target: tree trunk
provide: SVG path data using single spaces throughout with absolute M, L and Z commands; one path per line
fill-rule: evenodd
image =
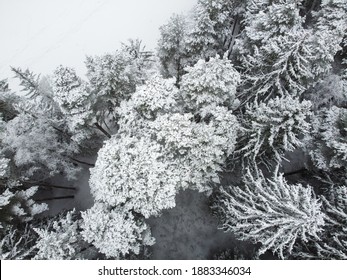
M 70 159 L 81 164 L 83 164 L 93 167 L 95 167 L 95 165 L 90 163 L 78 160 L 72 157 L 69 157 Z
M 284 176 L 289 176 L 302 173 L 308 171 L 306 168 L 301 168 L 301 169 L 286 173 L 284 173 Z
M 71 187 L 61 186 L 51 184 L 44 182 L 37 182 L 33 183 L 29 182 L 22 182 L 20 183 L 26 187 L 39 186 L 52 188 L 63 189 L 72 190 L 76 190 L 76 188 L 75 187 Z
M 96 127 L 97 128 L 105 135 L 109 138 L 111 138 L 111 135 L 101 126 L 96 122 L 94 124 Z
M 74 187 L 70 187 L 60 186 L 48 184 L 44 183 L 45 184 L 39 184 L 40 186 L 52 188 L 63 189 L 72 190 L 76 190 L 76 188 Z
M 68 199 L 73 199 L 74 197 L 74 195 L 71 195 L 67 196 L 62 196 L 54 197 L 39 199 L 35 200 L 38 202 L 49 201 L 53 200 Z
M 229 51 L 228 56 L 229 60 L 231 57 L 232 49 L 235 43 L 237 35 L 239 34 L 240 28 L 240 18 L 237 14 L 235 17 L 235 19 L 232 27 L 231 38 L 228 47 L 228 51 Z

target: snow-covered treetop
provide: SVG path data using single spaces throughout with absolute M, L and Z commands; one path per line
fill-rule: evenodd
M 87 76 L 92 90 L 96 96 L 106 98 L 114 104 L 118 104 L 123 99 L 127 99 L 131 93 L 135 91 L 136 84 L 140 84 L 142 80 L 134 74 L 137 74 L 132 67 L 132 58 L 129 54 L 119 51 L 113 54 L 106 54 L 101 56 L 87 57 L 85 64 L 87 68 Z
M 53 82 L 54 95 L 53 98 L 59 105 L 65 114 L 75 114 L 85 110 L 81 109 L 87 106 L 86 102 L 90 97 L 90 93 L 86 84 L 77 75 L 74 69 L 67 67 L 60 66 L 54 71 Z
M 282 159 L 286 151 L 292 151 L 303 144 L 299 136 L 308 134 L 310 130 L 310 124 L 307 119 L 311 114 L 310 110 L 311 102 L 307 101 L 300 102 L 299 99 L 288 96 L 286 97 L 272 99 L 267 103 L 258 103 L 256 102 L 252 105 L 248 105 L 243 119 L 243 132 L 240 144 L 241 148 L 237 151 L 244 157 L 249 157 L 255 162 L 261 161 L 265 162 L 269 159 L 275 159 L 278 163 Z
M 263 6 L 261 10 L 255 12 L 254 8 L 249 10 L 246 14 L 246 21 L 247 25 L 245 29 L 247 36 L 250 41 L 259 45 L 262 43 L 266 43 L 270 39 L 277 36 L 285 35 L 289 33 L 294 32 L 302 28 L 304 20 L 299 14 L 298 0 L 287 0 L 283 1 L 273 1 L 265 6 Z
M 0 222 L 0 228 L 5 228 L 9 224 L 20 221 L 23 222 L 31 221 L 35 215 L 37 215 L 49 209 L 47 203 L 36 203 L 32 198 L 37 191 L 39 187 L 35 186 L 27 189 L 18 191 L 7 188 L 5 189 L 1 188 L 0 201 L 0 214 L 1 218 Z
M 38 235 L 38 240 L 34 248 L 38 250 L 34 258 L 34 259 L 45 260 L 76 259 L 81 248 L 81 244 L 83 243 L 82 238 L 79 232 L 81 220 L 76 218 L 76 209 L 64 213 L 64 215 L 59 215 L 57 219 L 54 220 L 45 227 L 41 228 L 34 228 L 34 230 Z
M 2 141 L 5 150 L 13 154 L 13 161 L 17 167 L 22 167 L 23 175 L 30 177 L 39 174 L 41 180 L 46 176 L 52 176 L 60 172 L 64 172 L 68 178 L 73 178 L 79 169 L 73 165 L 69 157 L 78 151 L 78 147 L 67 139 L 59 132 L 44 118 L 36 118 L 27 114 L 20 114 L 6 124 L 6 129 L 3 133 L 3 137 Z
M 128 211 L 133 210 L 147 217 L 159 214 L 161 210 L 174 207 L 176 190 L 178 187 L 179 178 L 169 168 L 169 164 L 163 159 L 163 147 L 147 138 L 139 138 L 125 136 L 119 139 L 115 137 L 105 143 L 104 147 L 99 152 L 95 168 L 91 169 L 90 185 L 92 194 L 96 201 L 104 202 L 112 207 L 116 206 L 121 207 Z
M 347 109 L 334 106 L 329 109 L 323 110 L 321 115 L 315 117 L 312 123 L 313 129 L 311 134 L 307 135 L 306 139 L 307 143 L 307 150 L 317 168 L 328 171 L 328 170 L 336 168 L 345 168 L 347 165 L 347 141 L 346 137 L 347 133 Z
M 142 219 L 135 219 L 134 215 L 129 211 L 121 207 L 111 208 L 105 204 L 101 203 L 96 203 L 93 207 L 82 213 L 83 222 L 81 226 L 83 230 L 81 234 L 86 241 L 91 243 L 108 257 L 119 258 L 131 252 L 138 254 L 140 251 L 141 246 L 152 245 L 154 244 L 154 238 L 151 237 L 150 229 L 149 228 Z
M 206 106 L 210 105 L 221 106 L 225 106 L 229 108 L 233 108 L 238 105 L 238 101 L 236 97 L 236 88 L 240 81 L 240 75 L 233 67 L 233 66 L 226 56 L 220 58 L 216 57 L 211 57 L 209 61 L 200 60 L 192 67 L 185 68 L 188 73 L 182 77 L 181 89 L 184 105 L 191 113 L 200 113 L 200 110 Z
M 164 77 L 175 77 L 177 86 L 180 82 L 181 77 L 184 71 L 183 70 L 187 63 L 186 54 L 186 39 L 187 25 L 186 18 L 181 15 L 174 15 L 169 19 L 168 23 L 160 27 L 160 38 L 158 42 L 157 50 L 159 59 L 161 64 L 161 71 Z
M 266 179 L 258 169 L 254 172 L 248 170 L 243 180 L 244 184 L 242 187 L 229 186 L 221 188 L 221 193 L 214 208 L 222 218 L 222 228 L 226 231 L 232 232 L 241 240 L 249 240 L 255 243 L 260 242 L 262 245 L 258 252 L 258 255 L 264 254 L 269 249 L 283 258 L 287 255 L 292 253 L 294 244 L 299 241 L 306 242 L 311 238 L 319 238 L 318 235 L 322 230 L 324 225 L 324 215 L 321 209 L 321 202 L 315 196 L 313 190 L 310 186 L 305 187 L 300 184 L 291 185 L 287 183 L 282 174 L 275 173 L 272 179 Z

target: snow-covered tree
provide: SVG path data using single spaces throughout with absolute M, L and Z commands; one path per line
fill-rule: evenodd
M 316 198 L 312 188 L 309 186 L 305 187 L 300 184 L 288 184 L 282 174 L 278 174 L 277 169 L 272 179 L 266 179 L 259 170 L 253 171 L 248 170 L 243 180 L 243 186 L 236 186 L 222 187 L 213 208 L 217 212 L 221 219 L 221 228 L 229 232 L 233 232 L 238 239 L 243 240 L 247 240 L 261 244 L 258 255 L 264 254 L 268 249 L 284 258 L 292 253 L 294 244 L 298 242 L 308 242 L 310 238 L 319 238 L 318 236 L 323 229 L 325 223 L 320 200 Z
M 317 257 L 320 259 L 347 259 L 347 239 L 346 235 L 347 231 L 347 188 L 344 186 L 333 186 L 330 190 L 330 192 L 327 198 L 323 197 L 322 198 L 324 209 L 327 215 L 327 224 L 325 232 L 325 236 L 321 237 L 321 241 L 316 243 L 317 247 Z
M 71 157 L 79 150 L 75 143 L 71 142 L 69 138 L 53 127 L 50 122 L 43 118 L 39 118 L 23 113 L 6 123 L 6 127 L 2 135 L 2 141 L 5 151 L 10 154 L 16 166 L 21 169 L 21 176 L 32 177 L 39 176 L 41 181 L 46 177 L 50 177 L 62 171 L 69 179 L 74 178 L 79 169 L 72 163 Z
M 136 217 L 129 211 L 120 207 L 113 208 L 103 203 L 96 203 L 93 207 L 82 213 L 82 217 L 83 221 L 81 226 L 82 230 L 81 234 L 86 241 L 93 244 L 102 253 L 108 257 L 119 258 L 127 254 L 132 253 L 138 254 L 142 246 L 150 246 L 154 244 L 154 238 L 152 238 L 149 228 L 146 224 L 143 219 Z
M 31 228 L 31 224 L 25 223 L 18 227 L 11 225 L 5 228 L 0 230 L 0 260 L 16 260 L 31 259 L 34 255 L 35 248 L 34 246 L 37 238 L 33 233 Z
M 260 5 L 250 5 L 247 9 L 244 22 L 245 27 L 234 48 L 234 58 L 244 74 L 243 83 L 242 101 L 246 102 L 254 98 L 262 100 L 279 95 L 300 95 L 331 70 L 335 55 L 339 49 L 343 36 L 341 29 L 345 20 L 341 15 L 346 13 L 341 6 L 326 4 L 335 1 L 323 1 L 320 13 L 316 14 L 315 24 L 306 26 L 305 18 L 300 13 L 301 1 L 293 0 L 284 0 L 282 1 L 255 1 Z M 323 24 L 329 17 L 333 21 L 328 24 Z M 327 14 L 322 16 L 323 12 Z
M 331 186 L 327 191 L 326 189 L 324 196 L 321 196 L 322 204 L 322 208 L 325 214 L 325 222 L 324 231 L 319 234 L 319 238 L 312 238 L 308 244 L 297 244 L 294 253 L 294 257 L 302 259 L 319 259 L 323 260 L 340 259 L 347 259 L 347 240 L 346 236 L 347 228 L 347 188 L 344 186 Z
M 212 21 L 208 12 L 204 6 L 198 4 L 195 8 L 193 14 L 193 21 L 191 29 L 187 34 L 186 45 L 186 52 L 190 59 L 193 63 L 201 59 L 207 59 L 216 55 L 217 51 L 218 45 L 216 41 L 217 34 L 214 28 L 214 22 Z
M 202 113 L 202 120 L 208 119 L 208 123 L 202 122 L 196 123 L 192 114 L 177 114 L 159 116 L 152 125 L 153 131 L 152 137 L 156 137 L 156 141 L 162 145 L 166 154 L 167 161 L 171 161 L 170 165 L 180 179 L 180 188 L 185 189 L 189 188 L 210 194 L 213 187 L 213 183 L 219 183 L 219 176 L 218 172 L 222 171 L 224 165 L 228 156 L 234 151 L 239 125 L 235 117 L 224 107 L 211 107 Z
M 81 229 L 80 228 L 81 220 L 77 216 L 76 210 L 72 210 L 61 214 L 56 217 L 51 218 L 47 225 L 41 228 L 34 228 L 34 230 L 38 236 L 37 241 L 34 247 L 37 252 L 35 255 L 34 259 L 46 259 L 50 260 L 71 259 L 81 258 L 80 254 L 81 250 L 86 243 L 84 242 L 80 233 Z
M 9 225 L 13 223 L 20 222 L 27 222 L 32 220 L 34 216 L 48 210 L 48 205 L 44 203 L 36 203 L 32 198 L 39 188 L 37 186 L 33 187 L 23 190 L 15 190 L 14 187 L 8 186 L 1 184 L 0 205 L 0 229 L 4 229 Z
M 301 139 L 304 135 L 308 134 L 310 130 L 310 124 L 307 119 L 310 115 L 311 102 L 307 101 L 300 102 L 299 99 L 288 96 L 280 98 L 278 97 L 272 99 L 267 103 L 255 103 L 247 106 L 246 112 L 242 117 L 242 123 L 241 138 L 238 143 L 239 148 L 236 150 L 241 156 L 256 162 L 271 163 L 267 160 L 275 160 L 279 162 L 283 159 L 285 152 L 294 150 L 295 148 L 304 146 Z
M 237 106 L 239 102 L 236 97 L 236 89 L 240 81 L 240 75 L 233 67 L 233 66 L 226 56 L 220 58 L 216 57 L 211 57 L 209 61 L 200 60 L 192 67 L 186 68 L 187 74 L 183 75 L 181 86 L 181 93 L 185 109 L 194 114 L 201 114 L 202 109 L 207 106 L 225 106 L 228 108 L 233 109 Z
M 120 138 L 115 137 L 105 143 L 104 147 L 99 152 L 95 168 L 91 169 L 90 186 L 92 194 L 96 202 L 102 202 L 113 207 L 122 207 L 125 211 L 129 211 L 133 210 L 143 215 L 147 218 L 152 215 L 158 215 L 164 209 L 175 207 L 175 196 L 178 183 L 181 179 L 169 167 L 169 163 L 165 161 L 163 147 L 159 144 L 147 138 L 140 138 L 124 136 Z
M 255 0 L 257 1 L 249 1 L 244 14 L 244 21 L 243 19 L 244 28 L 239 39 L 237 39 L 234 49 L 235 54 L 240 57 L 235 58 L 242 61 L 247 61 L 248 56 L 256 54 L 257 50 L 263 45 L 266 45 L 269 40 L 278 36 L 283 36 L 287 34 L 296 32 L 300 29 L 304 19 L 300 17 L 298 3 L 300 1 L 294 0 L 272 1 Z M 244 68 L 247 65 L 243 65 Z
M 335 74 L 329 74 L 318 82 L 317 84 L 304 93 L 304 97 L 312 102 L 313 110 L 317 112 L 325 108 L 329 108 L 333 106 L 342 107 L 346 103 L 347 97 L 347 84 L 344 79 L 344 78 L 339 75 Z
M 12 68 L 12 70 L 15 74 L 15 77 L 19 79 L 22 90 L 24 94 L 24 98 L 21 98 L 19 103 L 16 106 L 20 112 L 26 112 L 36 116 L 37 117 L 43 117 L 49 119 L 53 121 L 53 123 L 58 119 L 60 119 L 60 111 L 56 103 L 54 102 L 52 89 L 46 79 L 40 77 L 40 75 L 36 75 L 28 69 L 24 70 L 20 68 Z
M 158 42 L 158 56 L 161 64 L 162 70 L 162 74 L 166 77 L 175 77 L 176 81 L 176 85 L 179 85 L 182 76 L 184 72 L 184 68 L 187 64 L 186 57 L 186 51 L 185 47 L 187 38 L 186 39 L 186 35 L 187 23 L 185 17 L 181 15 L 173 15 L 170 19 L 168 23 L 160 27 L 160 38 Z
M 306 149 L 316 167 L 323 170 L 327 171 L 340 168 L 345 168 L 347 165 L 347 141 L 346 137 L 347 133 L 347 109 L 334 106 L 329 109 L 323 110 L 320 115 L 316 115 L 312 122 L 312 132 L 306 136 L 307 147 Z
M 123 101 L 117 109 L 117 113 L 119 117 L 119 124 L 120 128 L 119 132 L 121 132 L 133 130 L 137 132 L 137 130 L 144 126 L 143 121 L 150 121 L 155 120 L 157 116 L 168 113 L 178 111 L 180 110 L 178 102 L 179 96 L 179 92 L 174 83 L 174 79 L 165 79 L 158 75 L 153 75 L 143 86 L 139 86 L 129 101 Z
M 95 104 L 95 106 L 104 106 L 104 108 L 99 108 L 99 113 L 111 111 L 113 110 L 112 106 L 118 106 L 121 101 L 129 98 L 131 93 L 135 92 L 136 85 L 141 84 L 143 80 L 137 68 L 133 66 L 133 61 L 134 59 L 130 54 L 123 51 L 118 51 L 113 54 L 106 54 L 101 56 L 87 57 L 85 64 L 87 68 L 87 77 L 89 81 L 91 90 L 95 95 L 99 104 Z
M 316 64 L 313 69 L 320 72 L 331 70 L 326 68 L 334 61 L 334 57 L 339 50 L 341 50 L 341 44 L 345 35 L 347 23 L 346 13 L 347 15 L 347 6 L 345 0 L 321 0 L 320 8 L 317 12 L 313 12 L 313 18 L 314 22 L 313 29 L 314 33 L 312 37 L 312 41 L 316 58 Z
M 80 145 L 84 140 L 89 139 L 93 136 L 94 132 L 92 129 L 93 121 L 96 122 L 94 118 L 95 113 L 92 106 L 94 104 L 96 97 L 93 97 L 87 83 L 78 77 L 74 69 L 67 67 L 60 66 L 54 71 L 53 80 L 53 98 L 65 116 L 68 127 L 72 135 L 71 139 Z

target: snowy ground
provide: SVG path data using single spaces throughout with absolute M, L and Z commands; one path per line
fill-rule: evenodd
M 45 201 L 49 206 L 49 212 L 44 215 L 55 215 L 61 211 L 65 209 L 71 209 L 75 208 L 81 211 L 85 210 L 89 208 L 93 205 L 93 199 L 91 195 L 88 181 L 90 176 L 89 167 L 82 166 L 82 171 L 80 172 L 76 181 L 72 182 L 67 181 L 60 177 L 58 178 L 54 178 L 54 184 L 69 187 L 73 187 L 77 190 L 55 189 L 50 189 L 44 191 L 40 194 L 41 198 L 45 198 L 74 195 L 74 199 L 69 199 L 71 198 L 64 199 Z
M 150 218 L 148 221 L 151 227 L 153 236 L 156 238 L 156 243 L 152 248 L 152 259 L 211 259 L 213 255 L 221 250 L 228 248 L 233 248 L 237 245 L 241 250 L 246 248 L 250 244 L 238 241 L 234 238 L 233 234 L 227 233 L 217 229 L 218 225 L 216 219 L 210 214 L 208 204 L 208 199 L 205 195 L 194 191 L 189 190 L 179 193 L 176 197 L 176 207 L 172 209 L 164 211 L 160 217 L 156 218 Z

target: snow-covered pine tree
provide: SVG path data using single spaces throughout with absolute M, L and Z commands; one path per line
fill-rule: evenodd
M 333 185 L 325 191 L 324 196 L 321 196 L 322 204 L 322 209 L 325 214 L 325 222 L 324 231 L 319 234 L 319 238 L 311 238 L 310 242 L 303 244 L 297 244 L 293 253 L 294 257 L 301 259 L 318 259 L 322 260 L 341 259 L 347 259 L 347 240 L 346 236 L 347 228 L 347 190 L 346 186 L 339 186 Z
M 187 64 L 186 46 L 187 34 L 186 36 L 187 29 L 187 25 L 186 18 L 181 15 L 173 15 L 168 22 L 168 23 L 160 27 L 160 38 L 158 42 L 157 53 L 161 66 L 161 71 L 163 76 L 167 78 L 170 77 L 174 77 L 176 80 L 176 86 L 179 86 L 181 78 L 184 72 L 184 68 Z
M 82 238 L 80 225 L 82 221 L 79 219 L 78 214 L 75 209 L 73 210 L 63 212 L 55 217 L 49 219 L 43 227 L 39 228 L 35 227 L 34 230 L 38 236 L 35 246 L 36 253 L 34 259 L 44 260 L 46 259 L 50 260 L 71 259 L 79 259 L 83 257 L 80 254 L 87 244 Z
M 312 13 L 313 15 L 313 33 L 310 39 L 311 43 L 311 47 L 314 51 L 315 54 L 314 59 L 314 63 L 311 71 L 317 76 L 327 73 L 331 70 L 335 55 L 341 50 L 341 44 L 346 33 L 347 19 L 346 15 L 347 13 L 347 6 L 345 0 L 322 0 L 318 11 Z
M 26 112 L 35 116 L 39 118 L 43 117 L 51 120 L 53 124 L 57 124 L 57 122 L 61 117 L 61 113 L 57 105 L 53 99 L 53 92 L 47 77 L 45 78 L 41 78 L 40 75 L 35 74 L 28 69 L 24 70 L 20 68 L 16 68 L 12 67 L 12 71 L 15 73 L 15 77 L 19 79 L 22 90 L 24 94 L 24 98 L 21 98 L 19 103 L 16 106 L 20 112 Z
M 326 171 L 330 171 L 335 169 L 346 168 L 347 164 L 347 141 L 346 137 L 347 133 L 347 109 L 334 106 L 333 107 L 323 110 L 314 117 L 312 123 L 312 129 L 311 133 L 306 135 L 306 152 L 310 155 L 314 165 L 319 169 Z
M 193 66 L 200 58 L 206 60 L 216 55 L 218 50 L 218 44 L 216 40 L 217 34 L 214 28 L 215 22 L 211 20 L 210 16 L 208 12 L 204 6 L 200 3 L 198 3 L 194 10 L 192 14 L 193 19 L 192 20 L 191 29 L 187 32 L 187 36 L 185 48 L 188 58 Z
M 239 14 L 244 7 L 243 6 L 245 1 L 222 0 L 199 0 L 197 4 L 190 13 L 191 17 L 190 29 L 188 32 L 186 48 L 190 63 L 190 65 L 194 65 L 199 59 L 207 60 L 217 54 L 223 56 L 225 52 L 232 48 L 235 38 L 238 33 L 240 22 Z
M 287 183 L 282 174 L 278 173 L 278 166 L 272 179 L 266 179 L 263 175 L 260 170 L 256 169 L 252 171 L 248 169 L 244 177 L 242 186 L 237 186 L 221 187 L 220 193 L 212 207 L 213 211 L 217 213 L 221 220 L 221 229 L 229 232 L 233 232 L 238 239 L 243 240 L 247 240 L 261 244 L 258 255 L 264 254 L 268 249 L 277 254 L 283 259 L 292 253 L 294 244 L 298 242 L 308 242 L 311 237 L 318 239 L 325 223 L 320 200 L 316 198 L 313 189 L 309 186 L 306 187 L 299 184 L 292 185 Z
M 236 96 L 236 91 L 237 87 L 240 82 L 240 74 L 236 71 L 231 63 L 226 56 L 220 58 L 216 57 L 211 57 L 209 61 L 200 60 L 192 67 L 186 67 L 187 74 L 183 75 L 181 86 L 181 94 L 185 110 L 194 114 L 201 114 L 205 107 L 224 106 L 230 109 L 234 109 L 240 104 Z
M 93 109 L 93 105 L 96 101 L 96 97 L 93 96 L 87 82 L 83 81 L 80 77 L 78 77 L 74 69 L 67 67 L 60 66 L 55 69 L 53 77 L 53 99 L 58 104 L 60 109 L 65 116 L 67 125 L 72 135 L 71 139 L 78 144 L 82 144 L 85 140 L 89 139 L 95 135 L 95 129 L 93 129 L 94 123 L 97 123 L 94 116 L 96 113 Z
M 100 252 L 106 255 L 106 257 L 110 257 L 119 259 L 127 254 L 132 253 L 139 254 L 140 250 L 142 246 L 150 246 L 154 244 L 154 239 L 151 235 L 150 229 L 142 218 L 136 217 L 129 211 L 120 207 L 110 207 L 106 204 L 96 202 L 93 207 L 82 213 L 82 217 L 83 221 L 81 226 L 82 230 L 81 234 L 86 241 L 93 244 Z
M 10 186 L 1 184 L 0 205 L 0 214 L 1 220 L 0 229 L 4 229 L 11 224 L 15 224 L 19 222 L 27 222 L 32 220 L 35 216 L 49 209 L 47 203 L 36 203 L 32 198 L 38 190 L 38 186 L 31 187 L 25 190 L 16 190 L 15 186 Z M 0 179 L 3 181 L 3 178 Z
M 35 244 L 37 237 L 32 233 L 31 223 L 23 223 L 17 226 L 9 225 L 6 228 L 0 229 L 0 260 L 17 260 L 30 259 L 34 256 Z
M 334 56 L 340 48 L 343 35 L 341 31 L 345 20 L 341 15 L 346 13 L 340 5 L 331 5 L 332 1 L 323 1 L 320 13 L 315 13 L 315 23 L 306 27 L 305 18 L 300 13 L 301 1 L 293 0 L 284 0 L 282 1 L 256 1 L 260 5 L 248 5 L 244 21 L 245 27 L 235 45 L 233 57 L 244 75 L 243 80 L 242 102 L 245 103 L 251 99 L 265 100 L 270 97 L 286 95 L 300 95 L 308 88 L 316 83 L 320 78 L 325 76 L 332 68 Z M 327 18 L 331 19 L 332 23 L 324 24 Z M 326 16 L 321 15 L 326 12 Z
M 324 237 L 321 237 L 321 241 L 317 242 L 317 255 L 319 259 L 347 259 L 347 239 L 346 235 L 347 231 L 347 190 L 346 186 L 332 186 L 329 191 L 327 197 L 322 197 L 323 204 L 324 210 L 327 216 L 326 221 L 327 219 L 326 225 L 327 224 Z
M 251 162 L 271 164 L 272 159 L 279 163 L 284 157 L 285 152 L 292 151 L 296 148 L 303 146 L 302 137 L 310 132 L 310 124 L 307 119 L 311 114 L 310 110 L 311 104 L 308 100 L 300 102 L 298 98 L 294 98 L 288 96 L 284 97 L 271 99 L 266 103 L 262 102 L 260 103 L 256 102 L 247 106 L 241 121 L 241 134 L 236 152 L 243 158 Z

